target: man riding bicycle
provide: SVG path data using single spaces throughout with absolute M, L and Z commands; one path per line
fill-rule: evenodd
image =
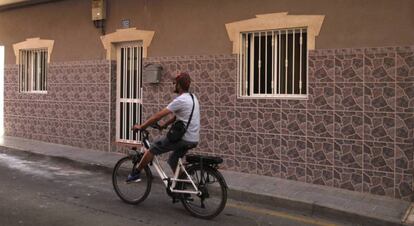
M 175 171 L 178 161 L 178 159 L 184 156 L 189 149 L 196 147 L 199 141 L 200 119 L 199 103 L 195 95 L 189 93 L 189 91 L 191 80 L 188 73 L 181 73 L 176 76 L 173 83 L 175 86 L 174 92 L 178 94 L 178 95 L 168 106 L 152 116 L 141 125 L 135 124 L 132 129 L 135 131 L 143 130 L 169 115 L 173 114 L 173 116 L 161 125 L 160 124 L 161 129 L 167 128 L 171 124 L 179 120 L 183 122 L 186 128 L 186 130 L 182 138 L 177 141 L 171 141 L 167 136 L 163 136 L 157 139 L 153 142 L 148 150 L 146 150 L 136 170 L 132 173 L 128 175 L 127 182 L 136 182 L 140 181 L 140 172 L 153 159 L 154 155 L 158 155 L 166 152 L 173 151 L 169 156 L 168 163 L 172 170 Z M 190 124 L 188 125 L 190 118 L 191 118 Z

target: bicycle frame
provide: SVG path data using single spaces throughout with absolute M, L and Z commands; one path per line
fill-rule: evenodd
M 152 163 L 152 165 L 155 169 L 163 182 L 166 188 L 170 189 L 170 191 L 174 193 L 193 194 L 200 195 L 201 193 L 188 173 L 185 168 L 183 163 L 182 162 L 182 158 L 179 158 L 178 163 L 178 164 L 174 173 L 174 176 L 171 178 L 168 177 L 163 169 L 160 164 L 157 156 L 154 156 Z M 194 189 L 195 190 L 186 190 L 174 189 L 175 185 L 176 186 L 177 182 L 191 183 Z M 181 179 L 177 178 L 179 177 L 180 170 L 186 174 L 187 178 L 188 179 Z M 143 153 L 148 150 L 144 147 L 143 148 L 142 146 L 141 151 Z M 169 181 L 173 181 L 170 184 Z

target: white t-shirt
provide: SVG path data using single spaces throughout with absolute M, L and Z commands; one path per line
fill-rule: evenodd
M 168 103 L 167 109 L 174 113 L 176 117 L 176 120 L 181 120 L 187 125 L 191 112 L 193 106 L 193 102 L 191 97 L 189 93 L 184 93 L 175 98 L 169 105 Z M 190 125 L 187 130 L 182 139 L 186 141 L 193 142 L 199 142 L 200 120 L 200 115 L 199 104 L 198 100 L 194 94 L 193 94 L 195 106 L 194 105 L 194 110 Z

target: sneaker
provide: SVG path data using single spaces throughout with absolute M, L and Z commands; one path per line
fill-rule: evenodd
M 139 172 L 136 172 L 129 174 L 126 181 L 128 183 L 139 182 L 141 181 L 140 174 Z

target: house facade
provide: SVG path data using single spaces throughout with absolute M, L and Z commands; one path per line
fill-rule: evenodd
M 192 91 L 198 96 L 201 106 L 201 141 L 195 153 L 221 156 L 224 160 L 223 169 L 274 177 L 386 196 L 413 201 L 414 105 L 414 15 L 414 2 L 407 0 L 389 1 L 385 0 L 345 1 L 328 0 L 308 1 L 186 0 L 106 0 L 105 20 L 92 20 L 93 1 L 75 0 L 62 0 L 4 9 L 0 9 L 0 45 L 5 47 L 4 100 L 4 122 L 6 135 L 108 152 L 123 151 L 115 142 L 136 142 L 138 137 L 128 131 L 131 125 L 145 119 L 167 105 L 174 97 L 171 77 L 180 72 L 188 72 L 192 78 Z M 147 65 L 162 66 L 162 71 L 159 80 L 147 71 Z

